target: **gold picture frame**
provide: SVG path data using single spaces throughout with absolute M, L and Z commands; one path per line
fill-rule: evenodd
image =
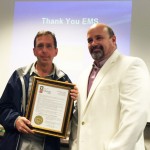
M 30 120 L 31 124 L 32 127 L 31 127 L 34 132 L 46 135 L 49 135 L 62 138 L 66 138 L 68 129 L 73 107 L 73 101 L 70 96 L 70 90 L 74 88 L 75 85 L 71 83 L 52 80 L 35 76 L 34 78 L 33 76 L 33 81 L 31 89 L 31 93 L 29 99 L 28 106 L 26 112 L 26 118 Z

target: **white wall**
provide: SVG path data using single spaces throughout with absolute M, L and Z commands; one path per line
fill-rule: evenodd
M 141 57 L 139 58 L 143 58 L 148 66 L 150 72 L 150 0 L 132 0 L 133 5 L 132 12 L 132 18 L 131 35 L 131 55 Z
M 0 57 L 0 97 L 1 95 L 6 83 L 7 82 L 10 75 L 9 68 L 9 61 L 11 56 L 10 55 L 11 39 L 12 27 L 13 9 L 13 0 L 0 0 L 0 54 L 1 52 Z

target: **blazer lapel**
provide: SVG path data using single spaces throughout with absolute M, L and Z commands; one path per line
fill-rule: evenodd
M 85 103 L 85 107 L 83 109 L 83 114 L 85 113 L 88 106 L 92 98 L 92 96 L 94 93 L 97 87 L 101 82 L 105 75 L 110 69 L 111 68 L 112 68 L 114 64 L 117 59 L 119 54 L 117 50 L 115 50 L 113 54 L 111 56 L 105 63 L 98 73 L 95 79 L 96 80 L 94 80 L 88 95 L 87 99 Z

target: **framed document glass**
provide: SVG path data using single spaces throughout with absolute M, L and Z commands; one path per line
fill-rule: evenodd
M 66 138 L 70 119 L 72 112 L 73 105 L 73 101 L 70 96 L 70 90 L 74 88 L 74 84 L 53 80 L 48 79 L 39 77 L 33 77 L 33 81 L 30 96 L 26 113 L 26 118 L 30 120 L 31 121 L 32 129 L 37 133 L 54 136 L 64 138 Z

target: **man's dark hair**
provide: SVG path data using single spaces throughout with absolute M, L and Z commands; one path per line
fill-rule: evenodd
M 115 35 L 114 32 L 111 27 L 107 26 L 108 33 L 110 37 L 110 38 Z
M 34 49 L 36 46 L 36 39 L 41 36 L 46 35 L 51 35 L 54 41 L 54 47 L 57 48 L 57 41 L 54 33 L 53 33 L 49 31 L 39 31 L 35 37 L 34 40 Z

